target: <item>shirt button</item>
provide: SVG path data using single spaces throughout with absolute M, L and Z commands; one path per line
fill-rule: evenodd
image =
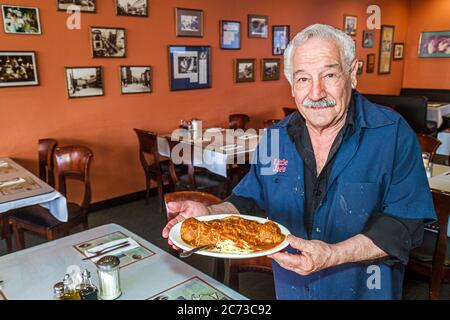
M 298 187 L 294 187 L 294 191 L 297 192 L 298 192 Z
M 315 194 L 316 196 L 320 196 L 322 192 L 320 191 L 322 190 L 316 190 Z
M 316 229 L 317 234 L 318 233 L 322 232 L 321 231 L 321 230 L 318 226 Z

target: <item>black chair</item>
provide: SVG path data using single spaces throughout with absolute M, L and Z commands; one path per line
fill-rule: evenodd
M 427 107 L 428 99 L 423 96 L 402 96 L 386 95 L 364 94 L 367 99 L 372 102 L 381 105 L 393 107 L 395 111 L 401 114 L 415 132 L 433 136 L 437 136 L 437 123 L 433 121 L 427 121 Z

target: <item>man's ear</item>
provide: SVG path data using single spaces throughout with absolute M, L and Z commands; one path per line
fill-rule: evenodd
M 358 67 L 357 64 L 358 60 L 356 59 L 352 62 L 350 70 L 350 77 L 351 81 L 352 89 L 355 89 L 357 85 L 357 71 Z

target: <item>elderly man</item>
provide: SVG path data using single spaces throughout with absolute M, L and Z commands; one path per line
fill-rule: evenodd
M 298 111 L 290 115 L 268 130 L 261 141 L 270 141 L 275 129 L 279 135 L 279 158 L 271 162 L 275 175 L 264 175 L 264 164 L 257 161 L 224 204 L 207 207 L 190 201 L 169 204 L 169 209 L 181 213 L 162 230 L 165 238 L 172 226 L 186 217 L 220 213 L 262 214 L 287 227 L 293 233 L 288 238 L 290 246 L 286 252 L 272 254 L 276 294 L 279 299 L 401 299 L 404 270 L 410 249 L 421 244 L 424 225 L 436 219 L 419 146 L 414 133 L 401 116 L 387 108 L 370 103 L 355 90 L 357 68 L 354 41 L 344 33 L 329 26 L 316 24 L 305 29 L 292 40 L 285 53 L 285 74 L 290 83 Z

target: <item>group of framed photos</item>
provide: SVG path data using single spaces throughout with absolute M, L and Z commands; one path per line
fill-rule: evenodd
M 115 4 L 116 16 L 125 16 L 148 17 L 148 0 L 114 0 Z M 57 0 L 57 9 L 61 11 L 66 11 L 71 9 L 71 6 L 76 5 L 81 12 L 93 13 L 97 13 L 97 0 Z
M 255 82 L 256 76 L 256 59 L 234 59 L 234 79 L 236 83 L 251 82 Z M 261 81 L 270 81 L 279 80 L 280 76 L 280 59 L 276 58 L 271 58 L 267 59 L 261 59 Z

